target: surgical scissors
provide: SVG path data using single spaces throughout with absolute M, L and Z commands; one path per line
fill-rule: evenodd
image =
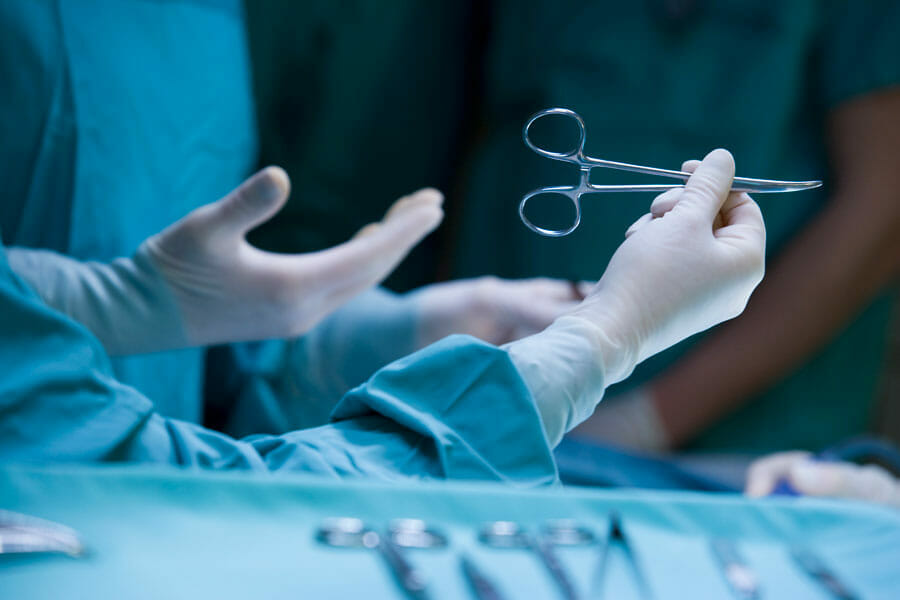
M 619 192 L 661 192 L 683 186 L 679 184 L 601 185 L 591 183 L 590 178 L 592 168 L 599 167 L 667 177 L 687 181 L 692 174 L 686 172 L 655 168 L 600 159 L 584 155 L 586 128 L 583 119 L 574 111 L 564 108 L 550 108 L 538 112 L 529 119 L 523 129 L 523 138 L 526 145 L 538 155 L 579 166 L 580 178 L 578 185 L 544 187 L 531 191 L 523 197 L 519 205 L 519 215 L 525 225 L 534 232 L 549 237 L 561 237 L 570 234 L 580 225 L 582 213 L 580 202 L 581 196 L 588 193 Z M 540 227 L 526 217 L 525 208 L 528 202 L 536 196 L 551 194 L 565 196 L 575 206 L 574 222 L 568 228 L 556 229 Z M 558 152 L 545 149 L 534 143 L 531 138 L 531 128 L 538 120 L 551 115 L 561 116 L 575 121 L 579 132 L 577 146 L 565 152 Z M 770 193 L 791 192 L 817 188 L 822 185 L 822 181 L 782 181 L 734 177 L 732 191 L 739 192 Z
M 634 580 L 639 588 L 641 599 L 650 600 L 654 597 L 635 550 L 625 532 L 620 514 L 616 511 L 611 511 L 609 515 L 609 527 L 606 540 L 602 550 L 593 585 L 595 597 L 602 597 L 604 580 L 611 550 L 614 545 L 622 550 L 630 566 Z
M 434 528 L 428 527 L 425 521 L 418 519 L 394 519 L 389 526 L 389 534 L 391 541 L 403 548 L 420 548 L 424 549 L 443 548 L 447 546 L 447 537 Z M 475 562 L 472 558 L 463 554 L 460 558 L 460 565 L 464 576 L 477 600 L 503 600 L 503 596 L 494 583 Z
M 397 540 L 406 541 L 410 547 L 431 547 L 444 546 L 448 543 L 445 536 L 422 527 L 408 527 L 408 523 L 400 524 L 404 531 L 397 532 L 397 528 L 390 528 L 386 535 L 381 535 L 367 525 L 360 519 L 348 517 L 326 519 L 317 531 L 316 538 L 319 542 L 332 547 L 359 547 L 376 550 L 384 559 L 400 587 L 411 600 L 426 600 L 431 597 L 427 589 L 427 581 L 423 574 L 406 559 Z
M 529 550 L 537 556 L 554 580 L 563 598 L 567 600 L 578 600 L 580 597 L 570 576 L 562 564 L 554 550 L 554 546 L 578 546 L 593 544 L 596 538 L 591 531 L 567 522 L 549 522 L 541 536 L 533 536 L 517 523 L 508 521 L 496 521 L 486 525 L 481 531 L 479 538 L 483 544 L 497 548 L 511 548 Z
M 711 541 L 711 549 L 716 559 L 726 583 L 738 600 L 757 600 L 760 596 L 760 588 L 756 574 L 749 566 L 739 553 L 734 543 L 724 538 L 716 538 Z

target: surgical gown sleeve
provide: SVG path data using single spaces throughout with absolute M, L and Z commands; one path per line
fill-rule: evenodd
M 417 305 L 412 298 L 376 287 L 358 296 L 299 338 L 228 345 L 210 350 L 207 357 L 206 400 L 208 422 L 231 434 L 240 436 L 257 433 L 279 434 L 291 430 L 318 426 L 326 423 L 337 402 L 351 389 L 364 382 L 381 367 L 416 350 Z
M 385 367 L 342 399 L 330 425 L 276 436 L 255 436 L 239 440 L 195 425 L 163 417 L 154 412 L 152 403 L 133 389 L 115 381 L 102 346 L 83 327 L 47 307 L 9 269 L 4 250 L 0 244 L 0 364 L 4 365 L 0 386 L 0 461 L 148 462 L 217 469 L 294 470 L 340 477 L 368 476 L 388 479 L 410 477 L 508 480 L 530 485 L 556 481 L 555 468 L 535 405 L 506 352 L 468 337 L 452 337 Z

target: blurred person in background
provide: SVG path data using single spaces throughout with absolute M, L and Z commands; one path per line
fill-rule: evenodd
M 260 119 L 264 160 L 299 169 L 326 193 L 309 200 L 317 227 L 351 206 L 376 214 L 384 206 L 366 190 L 375 180 L 408 187 L 427 174 L 449 188 L 447 232 L 390 281 L 399 288 L 437 277 L 470 277 L 492 272 L 505 277 L 547 276 L 577 280 L 598 278 L 593 256 L 611 254 L 626 228 L 643 211 L 639 196 L 606 194 L 584 198 L 582 227 L 564 239 L 544 239 L 512 221 L 520 195 L 539 186 L 569 183 L 576 174 L 531 153 L 521 142 L 521 125 L 534 111 L 557 105 L 581 113 L 589 129 L 587 154 L 615 160 L 676 169 L 684 155 L 699 156 L 719 144 L 733 149 L 743 176 L 798 180 L 824 178 L 824 189 L 788 196 L 759 197 L 769 231 L 769 274 L 743 317 L 646 362 L 575 435 L 641 451 L 688 450 L 761 454 L 791 447 L 817 449 L 868 429 L 872 417 L 898 263 L 900 110 L 900 5 L 890 1 L 867 2 L 794 0 L 779 3 L 645 0 L 641 1 L 498 1 L 448 6 L 398 1 L 382 12 L 379 2 L 312 3 L 292 10 L 285 1 L 247 4 L 254 63 L 270 66 L 255 76 L 261 114 L 285 116 L 280 120 Z M 261 243 L 294 250 L 298 233 L 312 226 L 289 214 L 260 232 Z M 304 118 L 291 118 L 297 90 L 311 87 L 320 95 L 306 99 Z M 371 176 L 358 181 L 337 177 L 348 158 Z M 594 174 L 608 183 L 637 182 L 635 176 L 601 171 Z M 535 207 L 547 218 L 557 218 L 568 206 Z M 350 127 L 369 133 L 347 144 L 341 132 Z M 358 94 L 372 99 L 363 109 L 347 108 Z

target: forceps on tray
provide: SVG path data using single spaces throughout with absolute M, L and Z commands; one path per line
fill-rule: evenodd
M 625 531 L 620 514 L 616 511 L 611 511 L 609 515 L 609 526 L 605 542 L 603 546 L 593 585 L 594 597 L 603 597 L 603 588 L 612 548 L 618 548 L 624 556 L 630 568 L 633 581 L 637 585 L 640 596 L 643 600 L 652 600 L 654 595 L 650 587 L 649 581 L 643 569 L 635 548 Z
M 531 191 L 523 197 L 519 205 L 519 215 L 525 225 L 534 232 L 549 237 L 561 237 L 572 233 L 580 224 L 582 215 L 580 201 L 583 194 L 610 192 L 661 192 L 683 186 L 679 184 L 602 185 L 590 183 L 590 175 L 593 168 L 600 167 L 666 177 L 687 181 L 691 174 L 686 172 L 649 167 L 600 159 L 584 155 L 586 128 L 583 119 L 574 111 L 564 108 L 549 108 L 536 113 L 528 120 L 523 129 L 523 138 L 526 145 L 536 153 L 544 157 L 576 165 L 581 172 L 578 185 L 544 187 Z M 575 213 L 574 220 L 569 227 L 560 229 L 540 227 L 526 217 L 525 208 L 528 202 L 536 196 L 550 194 L 565 196 L 574 205 Z M 531 138 L 531 128 L 539 119 L 554 115 L 574 120 L 578 129 L 578 141 L 575 147 L 565 152 L 552 151 L 535 144 Z M 766 193 L 792 192 L 817 188 L 822 185 L 822 181 L 783 181 L 734 177 L 732 191 L 739 192 Z
M 427 581 L 423 574 L 408 561 L 400 548 L 405 547 L 443 547 L 447 545 L 447 538 L 441 534 L 423 527 L 413 531 L 399 521 L 382 534 L 369 527 L 360 519 L 349 517 L 340 517 L 325 520 L 316 533 L 317 540 L 326 546 L 350 548 L 363 548 L 376 551 L 385 561 L 400 588 L 410 600 L 426 600 L 431 597 L 427 588 Z
M 540 535 L 532 535 L 518 523 L 507 521 L 495 521 L 484 526 L 479 534 L 481 543 L 494 548 L 519 549 L 533 552 L 541 562 L 555 582 L 562 597 L 566 600 L 580 600 L 581 596 L 576 589 L 573 581 L 554 550 L 558 546 L 584 546 L 593 544 L 595 540 L 594 534 L 586 528 L 578 526 L 568 521 L 550 521 Z
M 85 549 L 77 533 L 73 530 L 57 523 L 22 514 L 0 509 L 0 554 L 55 553 L 60 553 L 75 557 L 84 555 Z

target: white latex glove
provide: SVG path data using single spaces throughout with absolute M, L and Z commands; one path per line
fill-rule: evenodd
M 682 190 L 665 194 L 675 204 L 657 219 L 650 215 L 640 218 L 616 252 L 599 282 L 577 308 L 555 321 L 546 331 L 508 345 L 507 349 L 533 395 L 551 443 L 557 443 L 564 433 L 588 417 L 602 396 L 604 388 L 627 377 L 637 363 L 687 337 L 740 314 L 764 272 L 765 230 L 759 207 L 744 193 L 729 194 L 734 174 L 734 162 L 727 150 L 714 150 L 704 159 Z
M 127 354 L 268 338 L 297 336 L 357 294 L 377 284 L 392 271 L 414 245 L 438 225 L 442 217 L 442 195 L 428 188 L 396 201 L 381 222 L 366 226 L 353 239 L 336 247 L 314 253 L 290 255 L 265 252 L 248 244 L 245 233 L 272 217 L 287 201 L 290 180 L 281 168 L 271 167 L 257 173 L 221 200 L 198 208 L 160 233 L 145 241 L 132 259 L 119 259 L 110 264 L 80 263 L 53 253 L 18 249 L 10 252 L 10 264 L 50 305 L 65 312 L 91 329 L 111 354 Z
M 408 295 L 417 316 L 417 347 L 423 347 L 451 334 L 468 334 L 496 345 L 507 343 L 542 330 L 564 313 L 574 308 L 588 290 L 578 291 L 586 284 L 578 284 L 578 288 L 569 281 L 540 278 L 517 280 L 507 280 L 494 277 L 483 277 L 429 285 Z
M 808 452 L 795 451 L 774 454 L 755 461 L 748 470 L 745 492 L 748 496 L 759 497 L 771 494 L 779 481 L 785 480 L 798 492 L 805 495 L 862 500 L 900 508 L 900 482 L 884 469 L 876 465 L 863 466 L 844 462 L 817 462 Z
M 615 397 L 606 399 L 598 405 L 592 416 L 572 431 L 572 435 L 623 448 L 645 452 L 662 452 L 668 449 L 670 444 L 662 422 L 653 403 L 653 396 L 647 387 L 639 387 Z

